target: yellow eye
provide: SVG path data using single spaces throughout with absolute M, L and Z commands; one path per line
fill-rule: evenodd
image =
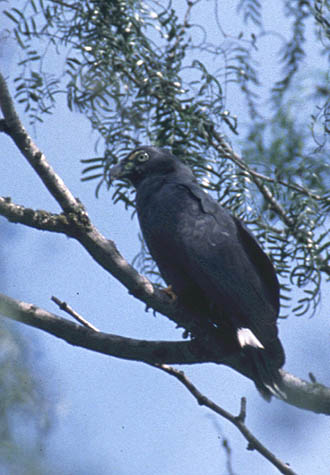
M 140 162 L 144 162 L 148 160 L 149 158 L 149 154 L 146 152 L 142 152 L 137 155 L 137 160 Z

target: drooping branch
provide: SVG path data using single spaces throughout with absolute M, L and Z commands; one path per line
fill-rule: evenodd
M 245 423 L 246 413 L 246 399 L 242 398 L 241 403 L 241 407 L 239 415 L 235 416 L 216 404 L 199 391 L 197 387 L 187 378 L 183 372 L 166 365 L 154 365 L 174 377 L 184 385 L 197 401 L 199 405 L 204 406 L 234 424 L 242 434 L 248 442 L 248 449 L 257 451 L 269 461 L 282 473 L 288 475 L 295 475 L 295 472 L 286 464 L 279 459 L 256 438 L 247 427 Z
M 263 182 L 274 181 L 270 178 L 262 175 L 249 167 L 243 160 L 230 146 L 224 139 L 224 138 L 213 129 L 210 133 L 210 140 L 212 145 L 219 153 L 221 155 L 229 159 L 245 172 L 247 172 L 265 199 L 276 212 L 276 213 L 298 242 L 308 244 L 308 235 L 298 229 L 295 222 L 290 218 L 281 204 L 274 196 L 269 187 Z M 329 206 L 330 204 L 330 198 L 322 198 L 314 193 L 299 185 L 287 183 L 277 179 L 277 183 L 282 183 L 288 188 L 292 188 L 303 193 L 317 201 L 322 201 Z M 330 267 L 327 259 L 322 258 L 320 254 L 317 259 L 320 270 L 330 276 Z
M 270 192 L 267 186 L 263 185 L 258 175 L 249 169 L 243 161 L 231 148 L 225 141 L 221 135 L 214 131 L 212 131 L 213 139 L 212 144 L 215 149 L 222 155 L 230 159 L 237 165 L 242 169 L 249 172 L 253 178 L 256 184 L 264 196 L 271 204 L 283 221 L 287 226 L 292 226 L 293 224 L 283 208 L 280 203 L 277 202 Z

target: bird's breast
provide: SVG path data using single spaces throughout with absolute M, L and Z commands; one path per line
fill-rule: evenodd
M 198 218 L 200 214 L 200 205 L 198 201 L 190 197 L 185 189 L 176 184 L 163 184 L 159 183 L 159 188 L 155 187 L 152 191 L 150 189 L 144 190 L 138 190 L 137 197 L 137 210 L 141 228 L 145 237 L 152 234 L 173 236 L 173 232 L 177 236 L 183 228 L 185 228 L 187 219 L 190 221 Z

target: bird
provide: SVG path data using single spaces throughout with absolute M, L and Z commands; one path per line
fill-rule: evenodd
M 180 303 L 188 308 L 197 310 L 202 319 L 224 334 L 231 348 L 243 355 L 258 390 L 267 401 L 274 395 L 282 397 L 280 372 L 285 360 L 284 350 L 278 336 L 277 320 L 280 307 L 280 287 L 273 264 L 245 224 L 222 206 L 200 186 L 190 167 L 168 150 L 152 146 L 143 145 L 136 148 L 124 158 L 110 168 L 110 182 L 121 180 L 133 185 L 136 191 L 136 210 L 143 237 L 162 277 Z

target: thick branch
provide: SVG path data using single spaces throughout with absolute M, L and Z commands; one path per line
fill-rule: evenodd
M 124 359 L 140 361 L 153 364 L 165 362 L 171 364 L 182 363 L 186 364 L 200 362 L 200 357 L 197 358 L 190 350 L 191 342 L 181 342 L 149 341 L 133 339 L 105 333 L 92 330 L 51 313 L 32 304 L 16 300 L 2 294 L 0 294 L 0 314 L 33 327 L 38 328 L 63 340 L 74 346 L 79 346 L 100 353 Z
M 232 367 L 242 373 L 240 368 L 236 366 L 238 360 L 234 358 L 230 359 L 219 343 L 217 347 L 217 359 L 214 355 L 214 348 L 201 347 L 198 341 L 181 341 L 175 342 L 138 340 L 94 331 L 62 318 L 28 303 L 18 301 L 0 293 L 0 313 L 7 317 L 45 331 L 66 341 L 70 344 L 108 355 L 126 359 L 139 361 L 151 364 L 191 364 L 211 362 L 219 364 L 223 363 Z M 309 383 L 281 369 L 283 389 L 287 397 L 286 402 L 292 405 L 318 413 L 330 415 L 330 389 L 317 383 Z
M 133 295 L 157 311 L 165 315 L 179 325 L 188 329 L 193 327 L 194 317 L 176 306 L 172 302 L 165 294 L 154 287 L 150 281 L 136 271 L 121 255 L 112 241 L 108 240 L 91 224 L 85 227 L 81 225 L 78 232 L 75 224 L 68 223 L 65 215 L 53 215 L 49 213 L 26 209 L 12 203 L 3 197 L 0 201 L 0 212 L 10 220 L 16 222 L 20 222 L 32 227 L 57 232 L 61 232 L 69 236 L 74 236 L 100 265 L 126 286 Z M 247 372 L 243 372 L 243 365 L 238 354 L 229 354 L 226 350 L 226 342 L 222 339 L 221 334 L 206 337 L 201 334 L 201 341 L 193 345 L 183 342 L 193 352 L 190 354 L 184 353 L 184 359 L 170 356 L 162 358 L 157 362 L 173 364 L 188 364 L 200 362 L 212 362 L 226 364 L 247 377 L 251 377 Z M 319 413 L 330 414 L 330 390 L 324 386 L 308 383 L 282 370 L 283 382 L 283 390 L 287 397 L 286 402 L 295 406 Z M 93 336 L 97 341 L 97 345 L 89 340 L 90 335 L 84 333 L 84 339 L 81 341 L 82 329 L 78 326 L 74 327 L 79 334 L 74 333 L 72 338 L 72 327 L 67 328 L 66 324 L 75 325 L 62 319 L 59 322 L 52 320 L 52 326 L 48 327 L 49 320 L 32 318 L 29 312 L 21 321 L 49 332 L 71 343 L 104 353 L 103 332 L 99 337 Z M 115 356 L 143 361 L 149 361 L 141 357 L 136 358 L 135 353 L 130 357 L 112 351 L 112 346 L 111 351 L 105 353 Z M 12 313 L 6 316 L 14 318 Z M 65 328 L 64 334 L 60 329 Z M 106 339 L 106 345 L 110 344 Z
M 85 218 L 83 221 L 75 220 L 75 213 L 64 214 L 54 214 L 43 211 L 35 210 L 15 204 L 8 198 L 0 198 L 0 214 L 7 218 L 10 222 L 20 223 L 41 230 L 45 230 L 62 233 L 79 241 L 99 265 L 106 270 L 122 283 L 125 287 L 129 289 L 130 293 L 151 307 L 170 318 L 177 324 L 189 330 L 189 323 L 191 323 L 191 316 L 187 316 L 182 310 L 176 309 L 171 300 L 168 296 L 155 287 L 148 279 L 138 273 L 121 255 L 117 249 L 114 242 L 107 239 L 90 223 L 87 213 L 84 214 Z

